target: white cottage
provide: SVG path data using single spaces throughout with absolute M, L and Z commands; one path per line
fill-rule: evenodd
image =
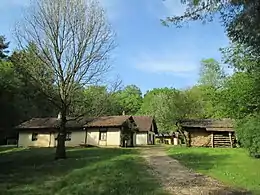
M 132 116 L 122 115 L 124 116 L 112 116 L 98 117 L 90 119 L 81 118 L 80 120 L 73 120 L 70 118 L 66 125 L 67 132 L 65 145 L 68 147 L 73 147 L 82 145 L 105 146 L 119 147 L 122 146 L 136 146 L 136 135 L 137 131 L 136 124 Z M 33 118 L 30 120 L 23 123 L 17 127 L 19 133 L 18 146 L 23 147 L 55 147 L 57 144 L 57 138 L 58 126 L 59 122 L 58 118 L 49 118 Z
M 158 134 L 158 131 L 155 119 L 153 117 L 149 116 L 133 116 L 133 118 L 137 126 L 138 130 L 137 134 L 136 135 L 136 145 L 151 145 L 155 144 L 155 134 Z

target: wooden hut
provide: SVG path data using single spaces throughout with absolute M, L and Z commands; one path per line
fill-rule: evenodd
M 178 122 L 178 124 L 181 128 L 181 130 L 183 133 L 186 139 L 188 147 L 189 146 L 195 146 L 200 147 L 198 146 L 211 147 L 232 147 L 234 146 L 235 138 L 233 124 L 234 121 L 231 119 L 186 119 Z

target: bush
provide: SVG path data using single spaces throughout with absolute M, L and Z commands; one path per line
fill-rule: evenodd
M 249 116 L 237 122 L 236 130 L 236 134 L 238 138 L 238 141 L 242 144 L 240 145 L 248 150 L 251 156 L 258 158 L 260 157 L 260 116 Z

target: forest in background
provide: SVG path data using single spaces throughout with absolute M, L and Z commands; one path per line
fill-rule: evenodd
M 27 44 L 22 50 L 8 51 L 8 41 L 1 35 L 0 40 L 0 124 L 1 132 L 11 133 L 14 126 L 25 120 L 35 117 L 55 116 L 61 111 L 61 122 L 58 140 L 61 149 L 56 158 L 65 158 L 64 140 L 66 119 L 67 115 L 73 116 L 82 115 L 88 116 L 117 115 L 124 113 L 130 115 L 150 115 L 156 118 L 160 132 L 174 131 L 176 121 L 183 118 L 231 118 L 236 120 L 236 134 L 243 147 L 247 148 L 252 156 L 260 157 L 260 70 L 259 66 L 260 40 L 259 16 L 260 4 L 258 0 L 245 1 L 241 0 L 224 1 L 218 0 L 211 1 L 197 0 L 182 0 L 181 2 L 187 6 L 183 16 L 170 16 L 161 22 L 167 26 L 171 24 L 180 27 L 188 22 L 200 20 L 204 23 L 210 22 L 218 16 L 230 41 L 230 46 L 220 49 L 223 58 L 221 62 L 210 58 L 201 60 L 200 74 L 196 85 L 186 89 L 162 88 L 154 88 L 143 94 L 138 86 L 130 85 L 123 87 L 117 83 L 97 84 L 95 77 L 99 77 L 107 70 L 106 61 L 109 57 L 109 53 L 113 48 L 113 33 L 106 24 L 103 10 L 97 6 L 92 10 L 82 9 L 78 4 L 71 4 L 85 14 L 92 14 L 97 17 L 88 17 L 93 20 L 89 27 L 82 16 L 80 22 L 64 14 L 65 23 L 68 27 L 54 34 L 50 22 L 55 26 L 59 20 L 53 20 L 55 12 L 48 12 L 55 7 L 43 1 L 36 8 L 48 7 L 48 9 L 40 9 L 41 13 L 32 12 L 32 20 L 27 20 L 27 25 L 33 26 L 32 31 L 28 31 L 28 28 L 22 29 L 26 36 L 19 38 L 30 38 L 23 41 Z M 228 65 L 232 73 L 227 74 L 222 65 Z M 67 30 L 74 35 L 71 39 L 63 33 Z M 89 40 L 85 32 L 97 32 L 92 35 Z M 74 31 L 73 21 L 81 31 Z M 86 81 L 94 81 L 95 84 L 84 85 Z M 41 35 L 47 35 L 47 40 L 40 39 Z M 59 40 L 65 41 L 61 48 L 59 46 Z M 90 40 L 94 41 L 92 45 L 86 44 Z M 77 57 L 75 63 L 69 63 L 69 59 L 73 61 Z M 88 46 L 96 48 L 94 52 Z M 86 31 L 97 28 L 97 31 Z M 49 17 L 41 18 L 42 14 Z M 91 73 L 87 74 L 90 66 Z M 65 44 L 70 41 L 74 44 Z M 51 42 L 54 47 L 49 47 Z M 79 54 L 74 56 L 73 52 Z M 78 48 L 78 44 L 83 47 Z
M 133 85 L 110 87 L 114 85 L 91 85 L 80 88 L 73 96 L 72 105 L 69 111 L 69 116 L 76 116 L 83 115 L 91 117 L 95 116 L 112 115 L 121 115 L 123 111 L 128 115 L 147 115 L 154 116 L 157 122 L 160 132 L 170 132 L 176 129 L 175 124 L 177 120 L 184 118 L 229 118 L 240 119 L 250 114 L 258 112 L 258 92 L 255 87 L 257 77 L 252 77 L 246 72 L 238 68 L 237 61 L 241 67 L 245 64 L 251 65 L 247 58 L 241 58 L 241 53 L 237 53 L 230 58 L 230 48 L 221 50 L 223 57 L 223 62 L 221 63 L 213 59 L 203 59 L 201 63 L 199 79 L 196 85 L 186 89 L 164 88 L 155 88 L 150 90 L 143 94 L 138 86 Z M 1 36 L 0 43 L 0 54 L 1 58 L 0 75 L 0 84 L 1 92 L 0 96 L 1 112 L 0 124 L 2 129 L 10 129 L 21 122 L 29 119 L 33 117 L 42 117 L 57 116 L 58 110 L 49 102 L 47 97 L 38 90 L 31 84 L 22 68 L 25 66 L 31 66 L 36 76 L 48 81 L 49 85 L 56 86 L 52 79 L 53 75 L 45 70 L 41 68 L 41 64 L 32 51 L 37 48 L 31 43 L 26 49 L 12 52 L 8 51 L 9 42 L 5 40 L 4 36 Z M 227 74 L 224 70 L 223 63 L 224 62 L 233 70 L 233 74 Z M 232 52 L 243 51 L 238 46 L 232 47 Z M 236 60 L 236 66 L 232 65 Z M 54 89 L 50 86 L 50 90 Z

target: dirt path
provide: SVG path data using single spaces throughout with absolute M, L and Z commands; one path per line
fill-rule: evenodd
M 250 193 L 243 192 L 239 191 L 236 191 L 225 186 L 218 181 L 209 177 L 194 172 L 190 170 L 182 165 L 176 160 L 169 157 L 166 153 L 163 147 L 150 147 L 148 148 L 143 148 L 142 153 L 143 157 L 147 160 L 149 167 L 151 167 L 151 172 L 160 179 L 161 183 L 165 190 L 174 195 L 249 195 Z

